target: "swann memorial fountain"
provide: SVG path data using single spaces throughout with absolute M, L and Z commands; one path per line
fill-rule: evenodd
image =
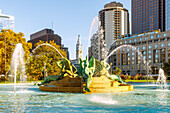
M 122 80 L 119 75 L 109 75 L 108 71 L 110 67 L 106 62 L 105 60 L 101 61 L 101 62 L 96 59 L 93 56 L 88 62 L 88 59 L 84 60 L 80 59 L 78 74 L 77 75 L 77 70 L 75 66 L 66 58 L 64 58 L 61 56 L 63 59 L 60 61 L 56 62 L 57 66 L 59 67 L 61 71 L 60 71 L 59 75 L 55 75 L 47 76 L 41 84 L 39 84 L 39 88 L 41 91 L 60 92 L 80 93 L 105 93 L 116 92 L 131 91 L 133 90 L 133 86 L 125 83 Z M 38 47 L 45 45 L 50 45 L 48 44 L 42 44 Z M 34 51 L 38 48 L 34 48 L 36 49 L 32 51 Z

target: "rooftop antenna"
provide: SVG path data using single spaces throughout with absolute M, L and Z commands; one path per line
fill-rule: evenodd
M 52 22 L 52 31 L 53 29 L 53 20 Z

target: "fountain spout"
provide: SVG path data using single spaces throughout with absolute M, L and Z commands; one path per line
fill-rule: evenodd
M 167 87 L 166 79 L 163 69 L 162 70 L 160 67 L 159 72 L 158 78 L 156 83 L 159 84 L 160 84 L 161 89 L 166 89 Z

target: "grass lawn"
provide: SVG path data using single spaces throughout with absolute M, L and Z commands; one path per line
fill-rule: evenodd
M 125 82 L 139 82 L 137 83 L 143 82 L 147 82 L 147 80 L 125 80 Z M 156 82 L 158 80 L 148 80 L 148 82 L 154 82 L 152 81 Z M 167 80 L 167 82 L 170 82 L 170 80 Z
M 0 81 L 0 84 L 13 84 L 14 82 L 12 81 Z M 33 83 L 38 82 L 39 83 L 43 81 L 44 80 L 40 80 L 36 81 L 27 81 L 27 83 Z M 20 81 L 18 81 L 15 83 L 20 83 Z

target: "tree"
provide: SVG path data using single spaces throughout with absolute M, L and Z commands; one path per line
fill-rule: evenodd
M 170 59 L 169 62 L 165 62 L 163 65 L 163 69 L 166 75 L 168 75 L 170 72 Z
M 35 50 L 35 53 L 34 51 L 32 58 L 31 56 L 27 63 L 26 67 L 27 67 L 26 71 L 28 75 L 30 75 L 35 78 L 43 78 L 43 77 L 42 73 L 44 69 L 48 72 L 48 75 L 58 75 L 60 71 L 56 64 L 57 61 L 62 60 L 62 59 L 58 52 L 53 48 L 47 45 L 42 45 L 44 46 L 41 46 Z M 55 45 L 57 44 L 53 42 L 55 41 L 50 41 L 49 44 L 50 44 L 56 48 L 63 56 L 63 57 L 67 57 L 66 53 L 65 51 L 61 49 L 59 45 Z M 39 42 L 35 44 L 35 47 L 39 46 L 39 45 L 44 43 L 45 42 L 40 40 Z M 47 43 L 46 41 L 45 43 Z
M 25 38 L 23 38 L 24 36 L 24 34 L 20 32 L 19 33 L 15 33 L 13 30 L 7 29 L 8 30 L 3 29 L 2 31 L 1 29 L 0 36 L 0 74 L 3 74 L 7 76 L 8 72 L 9 74 L 11 61 L 13 51 L 14 51 L 16 44 L 21 43 L 22 43 L 23 48 L 25 52 L 25 60 L 28 59 L 30 53 L 29 49 L 32 49 L 32 45 L 31 43 L 27 43 Z

